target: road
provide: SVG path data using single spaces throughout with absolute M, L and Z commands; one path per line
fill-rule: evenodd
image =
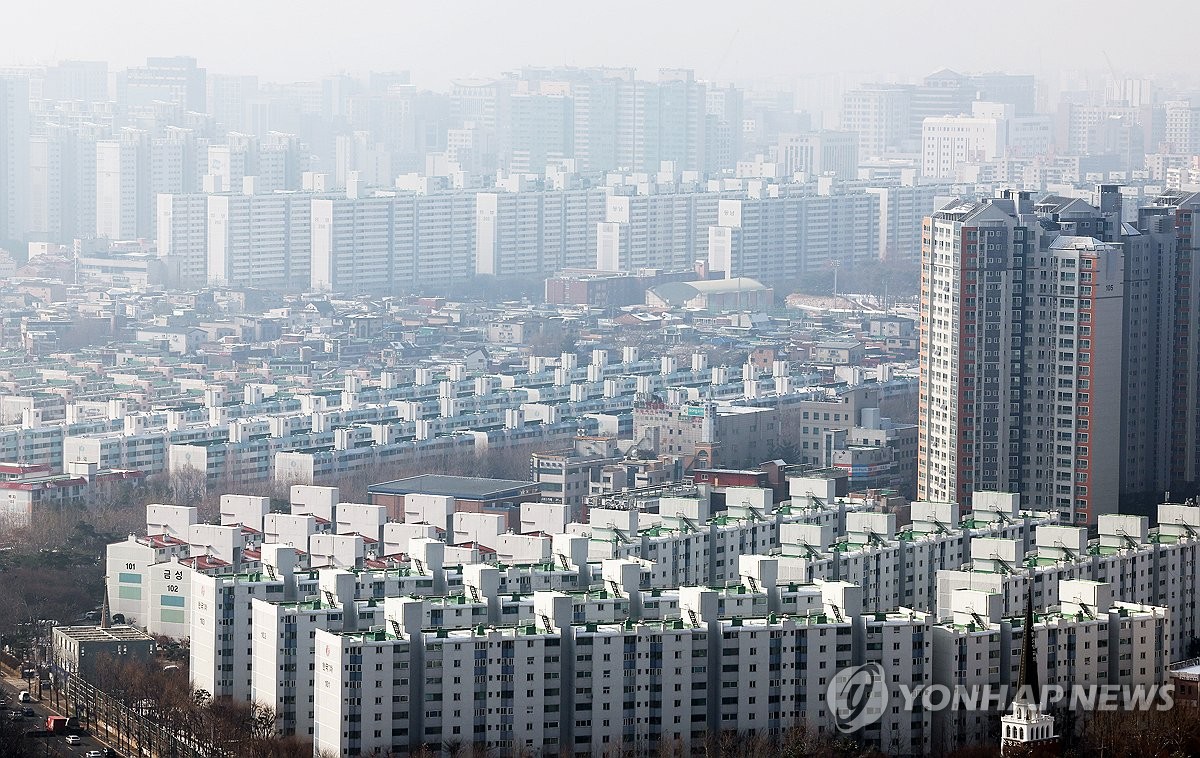
M 90 734 L 82 734 L 82 743 L 78 745 L 67 745 L 64 735 L 55 735 L 30 739 L 33 748 L 32 755 L 39 756 L 66 758 L 84 758 L 88 750 L 103 750 L 106 746 Z M 36 715 L 20 722 L 23 729 L 43 729 L 48 715 L 59 715 L 44 702 L 19 703 L 17 699 L 17 693 L 25 689 L 23 681 L 5 675 L 0 681 L 0 689 L 7 698 L 9 708 L 31 708 Z M 33 691 L 36 692 L 36 684 Z

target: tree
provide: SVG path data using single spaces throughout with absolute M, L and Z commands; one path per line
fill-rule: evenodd
M 11 721 L 7 718 L 0 718 L 0 755 L 9 758 L 31 758 L 33 754 L 30 747 L 30 741 L 24 738 L 24 722 Z

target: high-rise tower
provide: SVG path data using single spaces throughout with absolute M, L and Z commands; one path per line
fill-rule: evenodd
M 1122 486 L 1123 456 L 1161 447 L 1160 417 L 1162 355 L 1170 350 L 1169 336 L 1148 329 L 1161 315 L 1150 299 L 1127 308 L 1127 286 L 1146 296 L 1155 288 L 1141 279 L 1161 279 L 1160 260 L 1150 254 L 1148 238 L 1120 224 L 1119 205 L 1108 192 L 1101 192 L 1101 209 L 1079 200 L 1051 196 L 1035 204 L 1026 192 L 1006 191 L 984 202 L 958 202 L 927 218 L 922 233 L 922 261 L 918 497 L 967 504 L 974 490 L 1018 491 L 1027 507 L 1055 511 L 1070 523 L 1093 523 L 1099 514 L 1116 512 Z M 1152 476 L 1135 486 L 1150 489 L 1159 486 L 1163 477 Z

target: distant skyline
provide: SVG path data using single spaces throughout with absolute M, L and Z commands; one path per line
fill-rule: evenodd
M 438 4 L 317 2 L 313 0 L 242 2 L 215 0 L 196 6 L 132 0 L 110 4 L 67 0 L 49 5 L 27 2 L 4 8 L 5 42 L 0 58 L 5 65 L 49 63 L 67 59 L 106 60 L 114 71 L 143 63 L 147 56 L 191 55 L 212 73 L 253 74 L 266 81 L 297 81 L 342 72 L 409 70 L 417 85 L 442 89 L 454 78 L 494 75 L 526 65 L 633 66 L 650 73 L 661 67 L 688 67 L 707 80 L 743 83 L 827 73 L 891 73 L 908 80 L 947 66 L 962 71 L 1005 71 L 1046 75 L 1059 71 L 1115 70 L 1120 76 L 1193 72 L 1192 37 L 1200 19 L 1200 5 L 1180 3 L 1161 12 L 1157 6 L 1145 9 L 1145 24 L 1118 14 L 1141 12 L 1137 5 L 1110 9 L 1093 2 L 948 3 L 919 0 L 901 3 L 854 0 L 833 3 L 744 1 L 667 3 L 621 0 L 587 4 L 531 0 L 509 3 L 455 1 Z

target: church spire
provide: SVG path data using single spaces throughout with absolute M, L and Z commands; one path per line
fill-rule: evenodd
M 1023 696 L 1027 694 L 1032 704 L 1040 704 L 1040 690 L 1034 646 L 1033 576 L 1031 575 L 1028 582 L 1026 601 L 1018 686 L 1018 696 Z
M 100 628 L 107 629 L 111 627 L 111 618 L 109 596 L 107 582 L 105 582 L 104 594 L 100 614 Z
M 1054 716 L 1041 712 L 1039 679 L 1034 651 L 1034 622 L 1033 599 L 1034 577 L 1031 571 L 1028 582 L 1017 692 L 1012 702 L 1010 712 L 1001 718 L 1001 755 L 1011 755 L 1015 751 L 1024 756 L 1056 756 L 1060 754 Z

